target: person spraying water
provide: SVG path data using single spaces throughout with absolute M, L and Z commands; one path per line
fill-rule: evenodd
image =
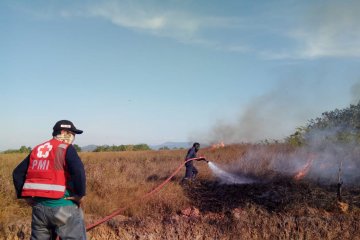
M 242 175 L 238 175 L 227 172 L 219 167 L 214 163 L 208 160 L 204 157 L 197 157 L 196 155 L 198 151 L 200 148 L 200 144 L 196 141 L 191 148 L 187 151 L 187 154 L 185 158 L 185 166 L 186 168 L 185 175 L 181 182 L 191 181 L 195 179 L 198 172 L 197 168 L 193 165 L 193 160 L 200 161 L 204 161 L 208 163 L 210 169 L 212 170 L 213 174 L 219 178 L 221 183 L 226 184 L 246 184 L 256 182 L 253 179 L 246 177 Z
M 206 157 L 197 157 L 196 155 L 200 148 L 200 144 L 197 142 L 195 142 L 192 147 L 188 150 L 185 159 L 185 165 L 186 169 L 184 179 L 183 177 L 182 182 L 191 181 L 195 179 L 198 173 L 198 172 L 197 168 L 193 165 L 193 160 L 191 159 L 195 159 L 198 161 L 202 161 L 200 160 L 208 161 L 204 158 Z

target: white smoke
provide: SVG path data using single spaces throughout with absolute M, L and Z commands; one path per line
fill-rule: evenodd
M 250 100 L 246 105 L 242 106 L 237 116 L 233 119 L 218 119 L 207 133 L 194 134 L 193 139 L 200 139 L 200 141 L 212 143 L 220 140 L 227 144 L 249 142 L 253 143 L 260 142 L 264 140 L 281 140 L 293 133 L 297 126 L 302 126 L 307 120 L 315 117 L 330 105 L 337 106 L 342 103 L 334 101 L 334 94 L 340 94 L 342 93 L 328 86 L 328 82 L 324 80 L 312 80 L 299 78 L 294 72 L 294 75 L 289 75 L 275 84 L 272 89 Z M 356 92 L 356 86 L 352 86 L 352 91 Z
M 329 130 L 313 130 L 306 134 L 307 145 L 295 149 L 285 144 L 272 146 L 268 145 L 254 145 L 249 147 L 245 153 L 241 157 L 230 164 L 222 167 L 228 171 L 216 169 L 219 168 L 214 164 L 209 165 L 213 172 L 225 183 L 250 183 L 257 180 L 266 181 L 278 176 L 287 176 L 295 179 L 295 177 L 300 171 L 304 170 L 304 178 L 313 181 L 324 184 L 333 184 L 338 182 L 340 177 L 343 182 L 349 184 L 357 184 L 360 179 L 360 147 L 352 137 L 356 138 L 356 135 L 351 135 L 351 129 L 336 128 Z M 347 140 L 342 142 L 338 140 L 334 140 L 340 133 L 346 133 Z M 244 176 L 257 176 L 252 179 Z
M 356 83 L 351 87 L 351 98 L 352 98 L 351 100 L 352 104 L 356 104 L 360 102 L 360 81 Z
M 312 130 L 307 136 L 308 145 L 306 148 L 310 153 L 314 154 L 314 161 L 309 172 L 308 177 L 319 181 L 323 181 L 334 182 L 338 181 L 338 175 L 340 170 L 340 176 L 345 183 L 355 183 L 360 177 L 360 164 L 359 153 L 360 149 L 358 144 L 356 141 L 357 136 L 352 132 L 355 130 L 340 127 L 324 130 Z M 344 135 L 343 139 L 333 140 L 339 137 L 339 135 Z

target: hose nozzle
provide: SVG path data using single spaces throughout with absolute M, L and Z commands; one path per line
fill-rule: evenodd
M 204 157 L 200 157 L 196 160 L 199 161 L 204 161 L 208 163 L 209 161 L 205 159 L 207 158 Z

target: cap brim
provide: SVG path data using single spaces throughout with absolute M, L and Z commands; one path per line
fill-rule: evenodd
M 84 132 L 82 130 L 77 129 L 73 130 L 70 130 L 76 134 L 81 134 Z

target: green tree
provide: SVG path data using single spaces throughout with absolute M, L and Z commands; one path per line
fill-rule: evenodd
M 162 146 L 164 147 L 160 147 L 159 150 L 170 150 L 170 148 L 166 146 Z
M 110 146 L 106 145 L 99 146 L 92 152 L 102 152 L 109 151 L 113 152 L 120 151 L 136 151 L 151 150 L 151 148 L 146 144 L 139 144 L 135 145 L 114 145 Z
M 2 152 L 6 154 L 13 153 L 30 153 L 31 151 L 31 147 L 22 146 L 18 149 L 9 149 Z
M 21 146 L 19 150 L 20 153 L 30 153 L 31 152 L 31 148 L 30 147 L 22 146 Z
M 77 152 L 81 152 L 81 146 L 80 148 L 77 144 L 73 144 L 73 145 Z
M 136 151 L 140 151 L 151 150 L 151 148 L 146 144 L 136 144 L 138 145 L 134 145 L 133 150 Z
M 286 138 L 286 142 L 297 146 L 302 145 L 306 143 L 306 136 L 311 133 L 317 130 L 331 130 L 335 133 L 328 137 L 332 141 L 346 142 L 355 141 L 360 143 L 360 102 L 355 105 L 350 105 L 350 107 L 342 109 L 336 109 L 332 111 L 328 111 L 321 114 L 321 116 L 310 120 L 306 126 L 304 127 L 297 128 L 297 131 L 293 134 Z

